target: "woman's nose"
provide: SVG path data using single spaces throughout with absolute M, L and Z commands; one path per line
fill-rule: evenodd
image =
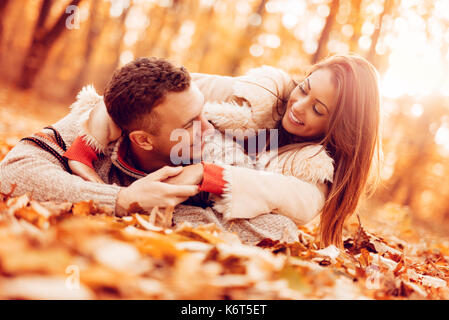
M 305 110 L 304 103 L 305 102 L 301 101 L 298 100 L 292 104 L 292 109 L 294 113 L 299 115 L 300 114 L 304 114 Z

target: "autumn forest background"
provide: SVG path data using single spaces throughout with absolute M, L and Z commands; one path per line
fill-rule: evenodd
M 52 121 L 64 113 L 82 86 L 91 82 L 101 93 L 113 70 L 138 56 L 161 56 L 184 65 L 191 71 L 229 75 L 240 75 L 250 68 L 265 64 L 280 67 L 299 78 L 309 66 L 329 54 L 349 51 L 361 54 L 376 66 L 381 76 L 384 162 L 382 170 L 383 185 L 372 199 L 423 223 L 443 227 L 449 222 L 449 186 L 446 181 L 449 171 L 449 7 L 449 1 L 382 0 L 378 1 L 346 0 L 321 1 L 279 0 L 134 0 L 75 0 L 71 1 L 31 0 L 1 0 L 0 5 L 0 76 L 2 96 L 38 95 L 38 103 L 33 107 L 20 99 L 18 109 L 53 115 Z M 15 123 L 13 130 L 23 132 L 20 124 Z M 9 107 L 4 101 L 12 98 L 2 100 L 2 112 Z M 71 10 L 70 5 L 78 6 L 78 10 Z
M 367 58 L 379 70 L 382 99 L 383 147 L 382 184 L 372 198 L 365 201 L 360 210 L 361 220 L 375 218 L 378 223 L 389 227 L 392 233 L 408 235 L 418 228 L 425 228 L 431 234 L 443 237 L 449 234 L 449 90 L 449 1 L 389 0 L 103 0 L 0 0 L 0 134 L 2 153 L 21 138 L 62 117 L 83 85 L 93 83 L 100 93 L 115 69 L 139 56 L 160 56 L 186 66 L 189 71 L 230 75 L 241 75 L 250 68 L 266 64 L 282 68 L 296 77 L 301 77 L 310 65 L 333 53 L 355 52 Z

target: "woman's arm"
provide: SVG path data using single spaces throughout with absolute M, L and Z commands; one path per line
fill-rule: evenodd
M 109 143 L 119 138 L 121 134 L 121 130 L 115 124 L 107 112 L 102 96 L 98 95 L 92 86 L 88 86 L 83 88 L 77 97 L 77 101 L 72 106 L 72 113 L 77 114 L 79 119 L 77 123 L 79 135 L 69 149 L 65 152 L 64 156 L 69 159 L 69 166 L 73 173 L 88 181 L 101 182 L 100 178 L 93 169 L 93 161 L 97 159 L 97 153 L 103 153 Z
M 228 102 L 232 100 L 233 96 L 233 86 L 237 78 L 235 77 L 224 76 L 199 73 L 191 73 L 192 82 L 196 84 L 205 97 L 205 102 Z
M 278 119 L 273 119 L 273 110 L 280 104 L 284 103 L 288 98 L 291 91 L 294 87 L 294 82 L 283 70 L 267 66 L 263 66 L 248 71 L 245 75 L 237 77 L 231 77 L 215 75 L 201 74 L 192 74 L 192 79 L 206 97 L 206 103 L 204 108 L 206 118 L 214 124 L 214 126 L 222 132 L 227 129 L 266 129 L 275 128 Z
M 269 171 L 255 170 L 241 167 L 221 166 L 205 163 L 203 177 L 200 190 L 216 194 L 216 202 L 214 207 L 228 219 L 239 218 L 251 218 L 266 213 L 278 213 L 289 217 L 298 223 L 304 224 L 310 221 L 321 211 L 328 193 L 327 183 L 333 181 L 333 161 L 323 149 L 321 145 L 312 145 L 283 153 L 274 164 L 267 167 Z
M 217 169 L 216 165 L 205 164 L 203 180 L 199 190 L 203 191 L 214 192 L 221 195 L 215 202 L 214 208 L 223 214 L 224 218 L 228 220 L 239 218 L 253 218 L 264 213 L 278 213 L 288 217 L 299 224 L 306 224 L 319 214 L 324 204 L 327 189 L 323 183 L 316 184 L 304 181 L 292 176 L 286 176 L 281 174 L 245 168 L 226 166 L 217 166 L 223 169 Z

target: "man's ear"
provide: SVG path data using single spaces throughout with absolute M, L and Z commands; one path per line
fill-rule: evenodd
M 138 130 L 129 133 L 129 137 L 130 141 L 140 148 L 145 150 L 150 151 L 154 149 L 152 138 L 152 136 L 148 133 L 144 131 Z

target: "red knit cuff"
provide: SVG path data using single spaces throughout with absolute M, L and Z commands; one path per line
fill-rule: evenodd
M 93 165 L 93 161 L 97 160 L 98 157 L 93 148 L 88 145 L 87 144 L 82 137 L 78 136 L 72 144 L 64 154 L 63 156 L 70 160 L 74 160 L 82 163 L 94 169 Z
M 223 194 L 226 181 L 223 178 L 223 174 L 224 168 L 221 167 L 215 164 L 210 163 L 202 162 L 204 169 L 202 182 L 199 187 L 199 191 L 204 191 L 216 194 Z

